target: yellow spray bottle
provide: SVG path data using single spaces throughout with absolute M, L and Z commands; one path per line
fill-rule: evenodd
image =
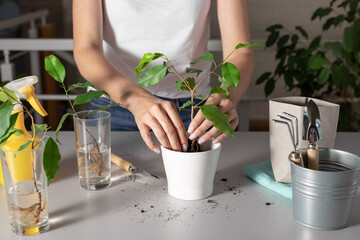
M 39 81 L 36 76 L 29 76 L 16 80 L 12 81 L 4 86 L 4 87 L 14 91 L 18 100 L 22 99 L 26 99 L 30 104 L 40 115 L 44 116 L 48 115 L 39 102 L 34 92 L 35 88 L 32 86 Z M 19 113 L 15 124 L 15 128 L 23 131 L 23 134 L 19 136 L 13 134 L 2 147 L 3 150 L 10 151 L 16 151 L 24 144 L 31 139 L 31 135 L 25 128 L 23 107 L 18 103 L 14 102 L 15 105 L 13 109 L 12 114 Z M 21 159 L 19 159 L 20 155 L 18 156 L 16 161 L 8 161 L 10 171 L 13 178 L 15 182 L 30 180 L 32 179 L 32 167 L 31 156 L 27 156 L 21 153 Z M 0 163 L 0 184 L 4 185 L 4 181 L 2 167 Z M 30 150 L 31 146 L 29 145 L 25 150 Z M 22 141 L 14 141 L 12 140 L 24 140 Z

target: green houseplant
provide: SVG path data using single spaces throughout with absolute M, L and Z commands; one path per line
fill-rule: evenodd
M 181 105 L 180 110 L 191 105 L 191 119 L 193 119 L 195 109 L 200 109 L 205 118 L 213 123 L 218 130 L 226 134 L 234 136 L 234 130 L 230 124 L 227 115 L 221 112 L 217 106 L 213 105 L 201 105 L 214 93 L 225 94 L 228 99 L 230 96 L 229 86 L 232 86 L 235 92 L 240 78 L 239 71 L 236 66 L 226 60 L 236 51 L 236 50 L 247 47 L 263 45 L 259 42 L 249 42 L 244 44 L 239 43 L 227 57 L 219 64 L 216 63 L 212 54 L 208 52 L 193 60 L 190 64 L 189 68 L 186 68 L 186 75 L 184 76 L 179 75 L 177 71 L 166 55 L 159 53 L 145 53 L 139 64 L 135 69 L 135 73 L 138 79 L 138 86 L 147 87 L 157 84 L 168 74 L 175 74 L 179 79 L 176 83 L 176 87 L 178 91 L 188 91 L 191 99 L 182 106 Z M 216 86 L 212 88 L 210 92 L 205 96 L 201 96 L 195 90 L 202 84 L 203 80 L 212 74 L 217 76 L 221 87 Z M 212 61 L 214 65 L 213 69 L 208 73 L 204 75 L 201 79 L 196 79 L 202 71 L 193 66 L 202 61 Z M 147 70 L 144 74 L 140 75 L 141 72 L 145 71 L 149 63 L 160 58 L 160 59 L 164 60 L 163 64 L 154 66 Z M 201 102 L 197 104 L 193 101 L 195 97 L 203 98 Z M 221 75 L 217 74 L 215 71 L 221 67 Z M 194 140 L 189 151 L 194 151 Z
M 77 106 L 88 103 L 91 99 L 100 97 L 108 94 L 102 90 L 91 90 L 76 97 L 72 102 L 69 97 L 69 91 L 78 88 L 94 87 L 92 83 L 88 82 L 72 84 L 68 89 L 65 84 L 66 71 L 60 60 L 55 55 L 50 55 L 45 58 L 45 68 L 52 78 L 58 82 L 63 89 L 73 113 L 65 113 L 62 117 L 55 132 L 58 143 L 58 133 L 62 127 L 64 122 L 68 116 L 72 116 L 74 120 L 74 129 L 76 140 L 76 144 L 78 156 L 78 166 L 80 183 L 83 188 L 89 190 L 94 190 L 104 188 L 110 184 L 110 161 L 111 163 L 110 154 L 110 113 L 106 112 L 107 109 L 116 105 L 110 105 L 91 111 L 76 111 Z
M 358 0 L 332 0 L 327 7 L 321 7 L 315 10 L 310 20 L 314 21 L 318 19 L 323 21 L 322 29 L 323 33 L 339 27 L 343 27 L 343 37 L 341 41 L 330 41 L 322 42 L 324 36 L 320 35 L 311 39 L 305 29 L 301 26 L 296 26 L 294 32 L 290 31 L 280 24 L 276 24 L 271 26 L 266 29 L 269 33 L 266 43 L 267 47 L 276 45 L 276 55 L 277 65 L 274 72 L 266 72 L 257 79 L 256 84 L 265 84 L 264 89 L 266 96 L 269 96 L 273 91 L 277 82 L 284 80 L 288 90 L 299 89 L 302 96 L 312 97 L 330 100 L 336 98 L 341 98 L 338 130 L 342 131 L 347 130 L 356 130 L 360 129 L 360 115 L 355 111 L 354 98 L 360 96 L 360 42 L 357 37 L 360 36 L 360 5 Z
M 145 53 L 139 64 L 135 69 L 135 73 L 138 78 L 138 86 L 146 87 L 154 85 L 158 83 L 168 74 L 175 74 L 180 79 L 176 83 L 176 87 L 178 91 L 188 91 L 191 99 L 179 108 L 180 110 L 191 105 L 191 119 L 193 119 L 195 113 L 194 109 L 200 109 L 205 118 L 213 123 L 218 130 L 226 134 L 234 136 L 234 131 L 228 120 L 228 116 L 220 111 L 217 106 L 208 104 L 200 105 L 204 102 L 213 94 L 224 94 L 228 99 L 232 93 L 228 90 L 231 85 L 235 92 L 240 78 L 239 70 L 231 63 L 226 61 L 236 50 L 246 47 L 263 45 L 260 43 L 249 42 L 244 44 L 238 44 L 232 52 L 219 64 L 215 63 L 212 53 L 207 53 L 195 59 L 190 63 L 190 67 L 186 69 L 186 76 L 181 76 L 167 57 L 161 53 Z M 213 191 L 213 183 L 220 153 L 221 147 L 220 143 L 214 144 L 207 142 L 200 147 L 195 138 L 188 148 L 188 152 L 179 152 L 170 150 L 161 146 L 161 151 L 168 183 L 168 193 L 173 197 L 185 200 L 195 200 L 205 198 L 211 195 Z M 206 96 L 200 96 L 196 90 L 199 85 L 201 85 L 204 79 L 212 74 L 216 75 L 222 87 L 214 86 Z M 199 61 L 212 61 L 215 67 L 200 79 L 196 79 L 203 70 L 194 67 Z M 165 60 L 162 65 L 155 65 L 141 75 L 139 74 L 147 69 L 148 64 L 157 59 Z M 193 100 L 197 97 L 202 98 L 201 102 L 197 104 Z M 221 75 L 214 71 L 221 67 Z

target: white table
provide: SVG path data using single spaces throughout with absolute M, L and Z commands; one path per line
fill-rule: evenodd
M 319 231 L 306 228 L 297 223 L 292 216 L 292 201 L 255 183 L 243 174 L 244 166 L 269 159 L 269 140 L 268 133 L 245 132 L 236 133 L 236 139 L 229 138 L 224 142 L 214 186 L 214 194 L 207 199 L 195 201 L 184 201 L 175 199 L 167 194 L 166 180 L 161 156 L 147 149 L 138 132 L 112 132 L 112 151 L 143 169 L 159 176 L 160 180 L 142 177 L 134 179 L 114 164 L 112 170 L 112 185 L 106 190 L 91 192 L 81 189 L 78 182 L 74 137 L 72 132 L 61 132 L 60 137 L 62 158 L 60 170 L 49 188 L 50 231 L 38 236 L 22 238 L 21 239 L 49 239 L 53 240 L 74 239 L 102 240 L 109 239 L 162 239 L 166 240 L 175 239 L 183 240 L 192 239 L 272 239 L 276 240 L 301 239 L 327 240 L 336 239 L 360 239 L 360 193 L 357 194 L 349 225 L 346 229 L 335 231 Z M 19 239 L 11 230 L 9 223 L 4 189 L 0 186 L 0 240 Z M 360 155 L 360 133 L 337 133 L 336 148 Z M 265 205 L 268 201 L 272 205 Z

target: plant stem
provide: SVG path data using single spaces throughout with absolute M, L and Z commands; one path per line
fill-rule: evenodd
M 95 138 L 91 133 L 87 127 L 85 125 L 85 129 L 86 131 L 92 139 L 96 148 L 98 153 L 99 153 L 99 160 L 98 165 L 99 163 L 99 169 L 98 176 L 101 176 L 102 172 L 102 154 L 101 154 L 99 146 Z M 67 98 L 69 102 L 73 112 L 76 117 L 80 119 L 80 118 L 77 113 L 74 106 L 69 97 L 68 92 L 64 83 L 62 81 L 62 87 L 64 90 Z M 75 134 L 77 135 L 76 131 Z M 77 138 L 78 140 L 78 137 Z

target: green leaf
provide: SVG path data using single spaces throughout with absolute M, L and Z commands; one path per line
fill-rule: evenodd
M 14 129 L 18 115 L 18 113 L 17 113 L 10 115 L 10 122 L 9 126 L 7 130 L 4 134 L 0 135 L 0 144 L 2 144 L 7 141 L 8 138 L 13 134 L 15 134 L 17 136 L 21 136 L 16 134 L 20 132 L 22 135 L 23 131 L 22 130 Z
M 258 79 L 257 78 L 256 85 L 259 85 L 266 81 L 271 75 L 271 72 L 267 72 L 263 73 Z
M 356 43 L 357 40 L 358 42 L 358 36 L 355 36 L 355 31 L 354 33 L 353 28 L 347 27 L 344 31 L 343 42 L 344 50 L 348 52 L 352 52 L 354 50 Z
M 5 143 L 12 134 L 17 135 L 15 134 L 19 131 L 15 129 L 8 129 L 8 131 L 1 137 L 0 138 L 0 144 L 1 144 Z
M 77 96 L 75 99 L 73 104 L 76 105 L 84 104 L 90 101 L 91 99 L 100 97 L 107 93 L 103 90 L 99 90 L 93 91 L 95 90 L 90 90 L 90 91 L 83 94 Z
M 14 135 L 16 136 L 20 136 L 24 134 L 24 131 L 23 130 L 15 129 L 14 130 Z
M 203 70 L 192 68 L 186 68 L 186 73 L 189 73 L 187 74 L 192 73 L 196 73 L 197 78 L 199 75 L 202 71 Z
M 193 90 L 195 86 L 195 79 L 191 77 L 190 77 L 185 80 L 186 82 L 189 86 L 191 90 Z M 181 82 L 180 89 L 183 90 L 190 91 L 184 82 Z
M 267 28 L 266 31 L 271 32 L 275 31 L 276 30 L 282 29 L 283 27 L 283 26 L 279 24 L 274 24 L 276 25 L 273 25 Z
M 307 39 L 308 39 L 308 35 L 307 32 L 303 29 L 304 28 L 300 26 L 296 26 L 296 30 L 298 30 L 302 35 L 303 36 Z
M 62 117 L 55 132 L 56 138 L 56 143 L 57 141 L 60 145 L 61 144 L 59 140 L 58 139 L 58 133 L 61 129 L 63 125 L 64 122 L 69 115 L 69 113 L 65 113 Z
M 0 122 L 0 137 L 2 137 L 8 130 L 10 126 L 10 117 L 14 106 L 10 101 L 6 101 L 0 105 L 0 115 L 2 119 Z
M 12 103 L 19 98 L 16 97 L 15 92 L 5 87 L 0 87 L 0 101 L 3 102 L 10 101 Z
M 290 69 L 294 69 L 295 65 L 297 61 L 297 58 L 294 56 L 290 56 L 289 55 L 287 64 Z
M 179 110 L 183 110 L 181 109 L 188 107 L 186 106 L 194 105 L 196 104 L 192 101 L 188 101 L 182 105 L 179 109 Z
M 246 48 L 246 47 L 255 46 L 260 46 L 264 44 L 261 42 L 248 42 L 244 44 L 240 43 L 235 47 L 235 49 Z
M 327 81 L 329 77 L 330 73 L 328 68 L 323 68 L 320 73 L 318 77 L 318 83 L 320 86 L 324 85 Z
M 291 38 L 291 41 L 293 45 L 296 45 L 298 41 L 299 38 L 298 35 L 294 34 Z
M 198 57 L 195 59 L 189 64 L 194 65 L 197 63 L 201 61 L 212 61 L 214 60 L 213 55 L 212 53 L 206 52 L 206 53 L 199 57 Z
M 183 83 L 182 81 L 176 81 L 176 87 L 178 91 L 179 91 Z
M 316 36 L 318 37 L 315 37 L 312 41 L 309 46 L 309 50 L 310 48 L 312 52 L 313 50 L 318 48 L 320 45 L 321 40 L 321 36 Z
M 325 48 L 330 49 L 331 49 L 331 50 L 333 54 L 336 58 L 342 58 L 343 56 L 342 49 L 343 51 L 342 44 L 339 42 L 328 42 L 324 44 Z
M 304 81 L 304 74 L 302 74 L 302 72 L 298 70 L 295 70 L 291 73 L 293 73 L 293 75 L 295 78 L 299 83 L 303 83 Z
M 272 78 L 270 78 L 267 82 L 264 89 L 265 91 L 265 96 L 267 97 L 272 93 L 275 88 L 275 80 Z
M 359 2 L 358 0 L 351 0 L 350 3 L 350 11 L 355 12 L 357 9 Z
M 200 108 L 202 113 L 206 119 L 210 121 L 214 124 L 215 128 L 224 133 L 224 134 L 231 135 L 234 137 L 234 131 L 232 127 L 229 122 L 228 117 L 226 114 L 222 113 L 218 107 L 214 105 L 202 105 Z
M 325 16 L 326 16 L 332 12 L 333 10 L 333 9 L 329 7 L 330 8 L 318 8 L 313 14 L 311 18 L 311 20 L 313 20 L 317 18 L 318 16 L 319 18 L 320 19 Z
M 52 77 L 57 81 L 61 83 L 63 83 L 65 78 L 65 69 L 63 65 L 59 59 L 55 56 L 54 55 L 50 55 L 46 57 L 45 58 L 45 68 L 46 70 L 49 74 Z
M 286 71 L 284 74 L 284 79 L 287 86 L 291 89 L 294 87 L 294 80 L 291 72 L 290 71 Z
M 278 42 L 277 45 L 278 48 L 282 48 L 288 41 L 290 37 L 289 35 L 282 35 L 284 36 L 280 37 Z
M 48 125 L 46 123 L 44 124 L 34 124 L 32 127 L 31 125 L 32 131 L 35 131 L 35 135 L 39 133 L 44 132 L 48 129 Z
M 339 25 L 344 21 L 345 17 L 345 16 L 341 14 L 342 15 L 339 15 L 335 18 L 334 23 L 335 27 Z
M 324 23 L 323 28 L 324 31 L 328 30 L 331 26 L 335 24 L 335 19 L 334 17 L 332 18 L 326 19 L 328 20 Z
M 32 141 L 27 141 L 27 142 L 19 147 L 17 151 L 23 151 L 24 150 L 28 147 L 31 142 L 32 144 Z
M 48 185 L 55 176 L 59 169 L 59 163 L 61 159 L 61 155 L 58 147 L 55 141 L 54 141 L 50 136 L 45 146 L 44 152 L 43 155 L 43 162 L 44 170 L 46 174 L 47 177 Z
M 145 70 L 147 66 L 150 62 L 159 58 L 160 57 L 164 56 L 163 54 L 159 53 L 147 53 L 143 55 L 143 57 L 138 65 L 135 69 L 135 73 L 137 77 L 138 79 L 139 77 L 139 73 Z
M 284 63 L 285 63 L 285 59 L 282 59 L 278 64 L 275 71 L 275 74 L 280 76 L 280 74 L 281 76 L 285 68 Z
M 163 65 L 158 65 L 151 68 L 147 71 L 141 76 L 140 77 L 137 85 L 140 86 L 144 87 L 148 87 L 159 83 L 166 75 L 168 71 L 168 67 Z
M 279 36 L 279 32 L 277 31 L 275 31 L 271 33 L 268 38 L 265 45 L 267 46 L 265 47 L 269 47 L 273 45 L 277 40 Z
M 332 74 L 332 78 L 337 85 L 340 86 L 341 86 L 342 76 L 341 70 L 339 66 L 337 65 L 332 65 L 331 70 Z
M 215 86 L 215 87 L 212 88 L 210 92 L 211 94 L 220 93 L 218 94 L 225 93 L 226 93 L 226 90 L 225 90 L 220 87 Z
M 231 92 L 227 89 L 229 88 L 229 84 L 222 78 L 219 76 L 218 79 L 219 82 L 222 83 L 221 88 L 225 90 L 226 91 L 225 93 L 227 98 L 229 98 L 231 94 Z
M 87 81 L 83 83 L 78 83 L 71 85 L 69 89 L 68 90 L 68 91 L 78 88 L 94 87 L 95 86 L 91 83 Z
M 312 56 L 311 56 L 308 63 L 308 68 L 312 70 L 318 70 L 324 65 L 327 63 L 326 59 L 325 59 L 321 56 L 317 54 Z
M 236 92 L 236 90 L 238 83 L 240 80 L 240 75 L 239 71 L 235 65 L 229 62 L 225 62 L 222 67 L 222 74 L 225 81 L 230 85 L 234 87 L 234 91 Z

